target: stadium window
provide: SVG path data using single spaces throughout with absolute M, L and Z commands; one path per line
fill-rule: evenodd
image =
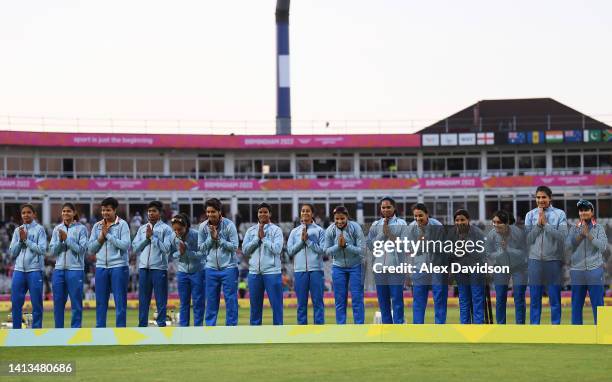
M 597 213 L 597 218 L 612 218 L 612 194 L 598 194 Z
M 93 175 L 99 172 L 99 158 L 77 158 L 74 163 L 74 171 L 78 174 L 89 176 Z
M 477 220 L 479 215 L 478 201 L 467 201 L 466 204 L 466 208 L 473 220 Z
M 258 222 L 257 211 L 257 205 L 261 202 L 251 202 L 250 206 L 249 204 L 250 210 L 250 214 L 248 217 L 248 222 L 251 223 L 256 223 Z
M 396 169 L 397 167 L 395 158 L 384 158 L 382 159 L 381 160 L 381 168 L 383 172 L 388 172 L 393 171 L 394 167 Z
M 338 162 L 338 172 L 343 173 L 352 173 L 353 171 L 353 160 L 351 159 L 339 159 Z
M 136 168 L 137 174 L 141 174 L 148 173 L 150 172 L 148 160 L 138 159 L 136 161 Z
M 163 160 L 159 159 L 152 159 L 146 158 L 144 159 L 136 159 L 136 171 L 138 176 L 147 175 L 162 175 L 164 171 L 164 164 Z
M 444 172 L 445 170 L 445 159 L 443 158 L 429 158 L 423 160 L 423 167 L 424 171 Z
M 581 159 L 580 155 L 570 155 L 567 157 L 566 168 L 571 169 L 579 171 L 581 166 Z
M 62 167 L 62 159 L 53 157 L 41 157 L 39 161 L 39 166 L 41 174 L 60 174 Z
M 259 175 L 261 175 L 263 167 L 263 161 L 261 160 L 254 160 L 253 162 L 253 166 L 254 174 L 258 176 Z
M 151 159 L 149 163 L 150 163 L 150 172 L 153 173 L 162 175 L 164 170 L 163 171 L 164 166 L 163 159 L 159 159 L 155 158 L 157 159 Z
M 486 200 L 485 205 L 485 216 L 490 220 L 493 214 L 493 213 L 499 210 L 499 202 L 496 198 L 495 200 Z M 509 211 L 507 212 L 511 212 L 513 211 Z
M 212 158 L 211 163 L 212 172 L 218 174 L 223 174 L 225 170 L 225 164 L 224 159 L 213 159 Z
M 33 158 L 29 157 L 7 157 L 7 173 L 12 173 L 16 175 L 25 174 L 29 174 L 33 173 Z
M 380 159 L 376 158 L 372 159 L 373 158 L 369 158 L 365 159 L 360 159 L 360 171 L 363 172 L 367 173 L 372 172 L 381 172 L 381 166 Z
M 532 208 L 532 203 L 531 199 L 528 199 L 524 200 L 517 200 L 516 207 L 517 208 L 516 215 L 517 213 L 516 219 L 518 223 L 519 219 L 523 220 L 526 215 Z
M 170 171 L 172 176 L 179 176 L 184 175 L 182 176 L 195 175 L 196 163 L 195 159 L 170 159 Z
M 248 199 L 239 199 L 238 202 L 238 215 L 239 215 L 242 222 L 250 222 L 251 214 L 251 205 Z
M 468 171 L 479 170 L 480 168 L 480 158 L 478 157 L 466 157 L 465 160 L 465 169 Z
M 531 170 L 532 168 L 532 158 L 529 156 L 521 156 L 519 159 L 519 164 L 518 162 L 519 169 L 526 169 Z
M 62 173 L 68 175 L 73 176 L 74 172 L 74 159 L 72 158 L 63 158 L 62 161 Z
M 565 169 L 566 167 L 566 156 L 564 155 L 556 155 L 552 157 L 553 161 L 553 169 Z
M 346 207 L 349 212 L 351 219 L 354 220 L 356 219 L 357 211 L 357 206 L 356 202 L 350 202 L 345 200 L 342 204 Z
M 416 158 L 412 158 L 400 157 L 397 161 L 397 167 L 399 172 L 416 172 L 417 170 L 417 162 Z
M 435 204 L 434 216 L 440 221 L 444 224 L 447 224 L 448 207 L 448 203 L 447 201 L 443 201 L 437 200 Z
M 312 173 L 312 161 L 309 159 L 300 159 L 298 160 L 297 161 L 297 172 L 300 173 L 304 174 L 308 174 Z
M 545 169 L 546 167 L 546 157 L 543 155 L 533 156 L 533 168 L 536 169 Z
M 327 173 L 327 174 L 336 172 L 336 159 L 315 159 L 317 160 L 313 160 L 313 169 L 315 173 Z
M 584 155 L 583 159 L 584 163 L 584 167 L 585 171 L 587 169 L 591 170 L 599 168 L 598 167 L 598 156 L 596 155 Z
M 577 204 L 579 200 L 580 199 L 566 199 L 565 202 L 565 209 L 566 215 L 569 219 L 573 219 L 578 218 L 578 211 Z
M 106 169 L 107 173 L 114 175 L 133 176 L 134 170 L 134 160 L 130 158 L 106 158 Z
M 105 162 L 106 170 L 106 172 L 110 174 L 119 172 L 119 161 L 120 160 L 107 158 Z
M 292 204 L 290 203 L 281 203 L 280 206 L 280 220 L 278 216 L 273 219 L 278 219 L 279 222 L 292 222 L 296 217 L 292 217 Z
M 289 160 L 279 159 L 277 162 L 277 167 L 276 171 L 279 173 L 291 173 L 290 166 L 291 161 Z
M 198 163 L 199 174 L 208 174 L 212 173 L 212 166 L 210 160 L 206 159 L 200 159 L 199 158 Z
M 236 160 L 234 165 L 234 169 L 236 173 L 252 173 L 253 171 L 252 161 L 250 160 Z
M 490 170 L 499 170 L 501 167 L 501 162 L 499 157 L 487 157 L 487 169 Z
M 515 168 L 515 160 L 514 156 L 510 157 L 511 156 L 504 156 L 506 157 L 502 157 L 501 164 L 501 168 L 504 170 L 514 170 Z
M 365 201 L 365 199 L 363 203 L 364 213 L 364 220 L 369 223 L 371 223 L 377 219 L 379 215 L 378 210 L 378 206 L 376 202 L 374 201 Z
M 598 167 L 601 169 L 607 168 L 607 170 L 610 170 L 610 168 L 612 161 L 612 153 L 605 153 L 599 155 L 599 160 Z
M 450 172 L 462 172 L 464 171 L 464 167 L 463 158 L 447 158 L 447 170 Z

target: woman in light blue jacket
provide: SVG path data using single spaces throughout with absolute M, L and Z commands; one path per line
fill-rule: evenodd
M 448 285 L 449 281 L 447 272 L 433 273 L 421 271 L 423 267 L 440 266 L 449 266 L 449 257 L 434 245 L 429 248 L 423 248 L 416 252 L 412 258 L 416 273 L 412 273 L 413 293 L 413 324 L 424 324 L 429 291 L 431 289 L 434 303 L 434 324 L 445 324 L 447 315 Z M 422 203 L 417 203 L 412 206 L 414 221 L 409 224 L 407 232 L 408 240 L 415 242 L 420 240 L 425 243 L 429 241 L 442 241 L 445 235 L 444 227 L 437 219 L 431 218 L 426 205 Z
M 173 233 L 171 228 L 160 219 L 163 209 L 163 203 L 159 201 L 151 201 L 147 207 L 148 223 L 141 226 L 132 242 L 132 251 L 138 255 L 139 271 L 139 327 L 148 327 L 148 315 L 152 296 L 154 292 L 158 315 L 157 322 L 158 327 L 166 327 L 166 314 L 168 290 L 168 261 Z
M 223 207 L 221 201 L 216 198 L 210 198 L 204 204 L 207 220 L 200 224 L 198 230 L 198 249 L 205 257 L 205 285 L 206 301 L 205 324 L 209 326 L 215 326 L 217 321 L 221 292 L 222 288 L 226 307 L 226 326 L 236 326 L 238 322 L 238 300 L 237 291 L 238 287 L 237 250 L 239 243 L 236 226 L 232 221 L 222 216 Z
M 335 302 L 337 324 L 346 324 L 346 312 L 348 293 L 350 288 L 353 310 L 353 319 L 355 324 L 363 324 L 365 319 L 363 289 L 362 265 L 365 249 L 365 241 L 363 232 L 359 224 L 349 220 L 348 210 L 343 206 L 337 206 L 333 212 L 334 224 L 329 226 L 326 233 L 325 253 L 333 258 L 332 278 Z
M 250 300 L 250 325 L 262 325 L 262 315 L 264 291 L 267 293 L 273 313 L 273 325 L 283 325 L 283 298 L 281 268 L 281 255 L 283 247 L 283 238 L 282 229 L 271 222 L 271 206 L 266 203 L 261 203 L 258 207 L 258 224 L 250 227 L 246 232 L 242 247 L 243 254 L 249 258 L 249 265 L 248 284 Z
M 510 273 L 493 273 L 493 281 L 496 293 L 496 324 L 506 324 L 506 317 L 507 295 L 509 288 L 510 280 L 512 280 L 512 292 L 515 308 L 515 324 L 525 325 L 526 315 L 526 298 L 528 259 L 525 234 L 522 229 L 516 226 L 514 217 L 506 211 L 500 210 L 493 213 L 492 219 L 493 229 L 486 235 L 486 253 L 491 264 L 497 266 L 508 266 Z
M 181 213 L 173 217 L 171 222 L 174 233 L 172 240 L 171 251 L 173 259 L 178 259 L 177 270 L 177 284 L 180 302 L 179 317 L 179 325 L 182 327 L 189 326 L 191 303 L 193 300 L 194 326 L 203 326 L 205 305 L 204 286 L 204 278 L 203 255 L 198 249 L 198 231 L 191 228 L 189 217 L 185 214 Z
M 595 221 L 593 215 L 594 207 L 592 203 L 583 199 L 577 203 L 580 220 L 577 225 L 572 227 L 566 240 L 566 248 L 571 252 L 570 271 L 572 298 L 572 324 L 577 325 L 583 324 L 583 309 L 587 292 L 591 302 L 595 324 L 597 324 L 597 306 L 604 306 L 604 284 L 603 253 L 606 249 L 608 241 L 604 227 Z
M 308 324 L 307 313 L 309 292 L 313 303 L 314 315 L 314 324 L 321 325 L 325 322 L 323 297 L 324 291 L 324 282 L 323 259 L 325 244 L 325 231 L 313 221 L 314 207 L 310 204 L 303 204 L 300 213 L 302 223 L 291 231 L 287 245 L 287 250 L 289 257 L 294 259 L 295 289 L 298 301 L 297 322 L 300 326 Z
M 9 253 L 15 264 L 11 287 L 11 299 L 13 323 L 13 329 L 20 329 L 22 325 L 22 311 L 25 300 L 25 295 L 29 290 L 33 312 L 32 328 L 42 328 L 43 312 L 43 280 L 44 258 L 47 247 L 47 237 L 44 227 L 35 222 L 36 214 L 32 204 L 23 204 L 20 208 L 21 216 L 23 224 L 15 229 L 9 249 Z
M 84 259 L 87 252 L 88 232 L 86 227 L 78 222 L 78 216 L 74 204 L 68 202 L 63 204 L 61 212 L 62 218 L 62 223 L 57 225 L 54 229 L 49 247 L 51 255 L 56 258 L 52 281 L 55 327 L 64 329 L 65 306 L 69 295 L 70 299 L 72 315 L 71 322 L 71 328 L 80 328 L 82 323 L 82 310 L 84 267 Z
M 565 212 L 552 206 L 552 190 L 546 186 L 539 186 L 536 190 L 536 208 L 528 212 L 525 218 L 525 230 L 529 256 L 528 271 L 528 278 L 530 297 L 530 324 L 540 324 L 542 307 L 542 298 L 545 286 L 547 289 L 551 314 L 551 323 L 557 325 L 561 323 L 562 312 L 561 295 L 562 262 L 564 255 L 564 244 L 568 231 L 566 216 Z
M 129 276 L 128 259 L 128 251 L 130 244 L 130 234 L 129 227 L 126 221 L 117 216 L 118 201 L 111 196 L 102 200 L 101 205 L 101 212 L 103 219 L 93 225 L 88 245 L 88 251 L 96 256 L 95 277 L 96 311 L 96 328 L 106 328 L 106 323 L 109 297 L 112 291 L 115 303 L 116 327 L 126 327 L 127 303 L 127 293 Z
M 383 266 L 397 266 L 405 263 L 405 254 L 397 250 L 394 244 L 392 251 L 380 250 L 389 242 L 393 242 L 397 239 L 402 239 L 407 233 L 407 224 L 405 220 L 396 216 L 396 203 L 394 199 L 388 196 L 381 199 L 379 205 L 381 218 L 373 222 L 370 228 L 366 242 L 374 257 L 374 279 L 376 284 L 377 298 L 383 324 L 401 324 L 405 323 L 404 312 L 404 297 L 403 290 L 406 279 L 406 274 L 394 273 L 385 273 Z

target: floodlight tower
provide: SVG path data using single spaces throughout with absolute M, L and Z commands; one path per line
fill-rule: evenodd
M 276 62 L 277 72 L 277 102 L 276 135 L 291 135 L 291 129 L 290 91 L 289 58 L 289 16 L 290 0 L 277 0 L 276 9 L 276 36 L 277 58 Z

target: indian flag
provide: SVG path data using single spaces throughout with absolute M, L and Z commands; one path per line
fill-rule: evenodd
M 545 136 L 546 142 L 549 143 L 562 143 L 563 141 L 563 131 L 546 131 Z
M 601 130 L 586 130 L 585 128 L 583 136 L 584 142 L 599 142 L 603 139 L 602 138 Z

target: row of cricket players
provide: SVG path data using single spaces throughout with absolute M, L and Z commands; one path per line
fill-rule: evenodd
M 62 208 L 62 223 L 55 226 L 48 248 L 45 230 L 36 220 L 34 208 L 29 203 L 21 206 L 22 225 L 14 231 L 9 252 L 15 264 L 12 280 L 11 297 L 14 328 L 20 328 L 23 304 L 29 290 L 33 311 L 33 329 L 42 327 L 43 307 L 42 284 L 45 255 L 56 257 L 52 285 L 55 326 L 63 329 L 66 301 L 70 297 L 72 313 L 71 327 L 81 327 L 84 265 L 86 255 L 95 255 L 96 327 L 106 327 L 108 304 L 111 291 L 114 299 L 117 327 L 125 327 L 129 270 L 128 248 L 138 254 L 139 282 L 139 326 L 147 326 L 151 299 L 154 292 L 158 314 L 157 325 L 165 326 L 168 289 L 168 261 L 176 260 L 181 326 L 189 326 L 192 308 L 195 326 L 216 325 L 221 293 L 226 304 L 226 325 L 238 325 L 238 235 L 234 222 L 222 216 L 222 203 L 216 198 L 205 201 L 206 221 L 191 229 L 189 217 L 183 214 L 174 215 L 169 226 L 161 220 L 163 205 L 157 200 L 148 204 L 148 224 L 142 225 L 132 241 L 127 222 L 116 215 L 118 201 L 110 196 L 101 202 L 102 219 L 92 227 L 91 233 L 80 223 L 73 203 L 65 203 Z M 496 211 L 492 217 L 493 228 L 487 235 L 471 223 L 468 211 L 458 210 L 454 215 L 454 225 L 445 230 L 446 238 L 453 240 L 487 240 L 487 257 L 498 265 L 508 266 L 511 272 L 491 275 L 496 294 L 496 323 L 506 324 L 506 301 L 511 279 L 515 309 L 515 323 L 524 324 L 526 320 L 525 294 L 528 285 L 530 294 L 530 324 L 539 324 L 542 310 L 542 296 L 545 287 L 549 297 L 552 325 L 561 323 L 561 281 L 564 249 L 571 253 L 570 268 L 573 324 L 582 324 L 582 312 L 588 292 L 596 323 L 596 307 L 604 305 L 604 286 L 603 255 L 607 245 L 606 230 L 593 219 L 593 205 L 585 199 L 578 203 L 579 223 L 568 228 L 565 212 L 551 205 L 552 190 L 542 185 L 536 191 L 537 207 L 526 214 L 524 229 L 517 227 L 511 214 L 504 211 Z M 433 238 L 443 228 L 439 221 L 430 217 L 426 205 L 418 203 L 411 208 L 414 219 L 410 224 L 396 216 L 395 201 L 387 196 L 379 202 L 381 218 L 373 223 L 366 239 L 359 224 L 351 220 L 347 208 L 340 206 L 333 210 L 333 223 L 325 230 L 314 222 L 314 207 L 309 204 L 302 205 L 300 212 L 301 224 L 292 230 L 285 249 L 293 262 L 298 324 L 307 324 L 308 296 L 312 301 L 314 324 L 324 324 L 324 255 L 333 259 L 332 278 L 337 324 L 345 324 L 348 296 L 350 291 L 354 324 L 364 324 L 364 259 L 366 245 L 371 249 L 377 240 L 392 240 L 404 232 L 413 232 L 415 239 Z M 249 258 L 248 288 L 250 301 L 250 325 L 262 325 L 264 292 L 268 298 L 272 309 L 274 325 L 283 325 L 283 290 L 281 274 L 281 257 L 284 241 L 281 229 L 273 223 L 270 206 L 264 202 L 257 207 L 258 223 L 247 230 L 242 245 L 242 253 Z M 446 323 L 449 274 L 416 273 L 411 275 L 413 298 L 413 324 L 424 324 L 429 291 L 433 296 L 435 324 Z M 485 323 L 485 286 L 490 282 L 485 274 L 457 274 L 461 323 Z M 404 324 L 404 276 L 375 274 L 379 310 L 384 324 Z M 398 253 L 392 251 L 375 260 L 390 266 L 402 261 Z M 484 260 L 475 253 L 451 260 L 467 264 L 475 264 Z M 435 264 L 438 258 L 431 253 L 419 253 L 414 258 Z

